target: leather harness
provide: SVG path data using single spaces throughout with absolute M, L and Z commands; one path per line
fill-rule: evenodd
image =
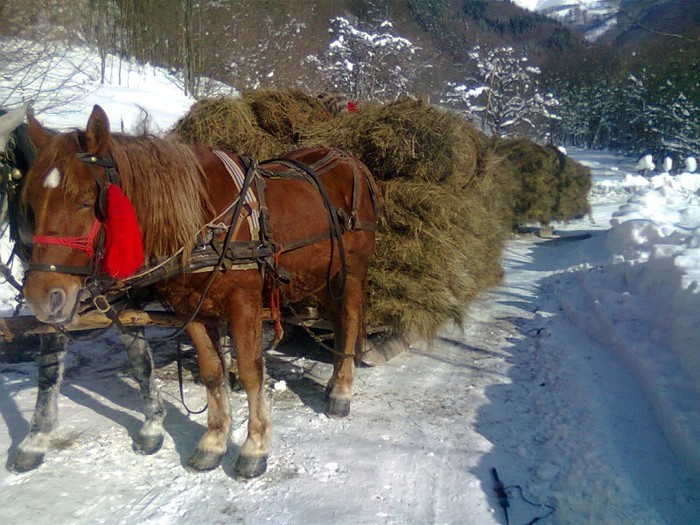
M 350 212 L 334 207 L 320 177 L 348 158 L 341 150 L 331 150 L 323 158 L 308 166 L 294 159 L 281 158 L 270 159 L 258 165 L 252 159 L 240 157 L 245 169 L 243 181 L 236 184 L 240 195 L 222 215 L 230 216 L 226 227 L 223 223 L 206 225 L 190 256 L 188 265 L 183 269 L 179 258 L 173 257 L 146 267 L 134 276 L 118 282 L 99 271 L 99 262 L 104 246 L 104 230 L 101 226 L 105 215 L 106 183 L 119 184 L 118 172 L 112 157 L 100 158 L 88 153 L 77 153 L 77 158 L 89 165 L 103 168 L 106 173 L 106 180 L 96 174 L 94 178 L 98 187 L 98 198 L 95 223 L 90 234 L 86 238 L 71 239 L 43 237 L 34 240 L 42 243 L 61 244 L 88 252 L 91 258 L 88 266 L 82 267 L 41 263 L 30 263 L 29 270 L 74 274 L 87 276 L 80 300 L 91 299 L 100 312 L 111 310 L 109 303 L 114 296 L 119 297 L 129 288 L 143 288 L 182 273 L 211 272 L 212 276 L 206 288 L 210 285 L 217 270 L 246 269 L 257 267 L 276 287 L 289 281 L 290 275 L 277 265 L 278 255 L 308 246 L 327 239 L 331 239 L 331 262 L 336 255 L 340 258 L 341 284 L 338 290 L 332 290 L 330 270 L 327 279 L 327 286 L 332 297 L 338 299 L 343 296 L 347 271 L 342 233 L 362 230 L 377 231 L 377 223 L 359 219 L 358 212 L 361 196 L 360 174 L 356 163 L 352 163 L 353 175 L 353 192 Z M 265 200 L 265 180 L 270 178 L 303 180 L 313 184 L 319 191 L 327 213 L 329 229 L 321 234 L 282 245 L 275 242 L 270 225 L 270 213 Z M 256 214 L 259 225 L 257 238 L 250 241 L 233 240 L 245 211 L 250 216 Z M 377 191 L 370 174 L 366 173 L 373 208 L 377 211 Z M 257 210 L 248 196 L 254 184 L 257 195 Z M 263 168 L 273 164 L 286 166 L 286 172 Z M 216 153 L 226 167 L 227 161 L 221 156 L 226 154 Z M 92 244 L 96 238 L 98 246 L 93 250 Z

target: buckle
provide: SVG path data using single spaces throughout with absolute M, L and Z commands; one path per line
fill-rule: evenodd
M 100 313 L 106 314 L 111 308 L 111 306 L 106 297 L 102 294 L 93 297 L 92 303 Z

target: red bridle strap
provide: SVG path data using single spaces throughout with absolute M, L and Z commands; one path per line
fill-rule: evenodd
M 62 245 L 79 251 L 83 251 L 87 253 L 89 257 L 93 257 L 95 253 L 94 245 L 94 241 L 98 234 L 102 223 L 96 218 L 94 222 L 91 230 L 87 236 L 79 237 L 69 237 L 45 236 L 35 235 L 32 239 L 34 244 L 47 244 Z

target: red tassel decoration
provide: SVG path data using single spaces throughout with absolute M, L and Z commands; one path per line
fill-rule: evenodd
M 105 239 L 105 252 L 102 262 L 102 269 L 111 276 L 120 279 L 133 275 L 135 271 L 144 264 L 144 253 L 140 226 L 133 205 L 120 188 L 114 184 L 109 184 L 107 191 L 106 216 L 104 225 L 106 234 Z

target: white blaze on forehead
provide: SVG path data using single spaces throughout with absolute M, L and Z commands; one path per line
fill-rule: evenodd
M 44 181 L 44 187 L 54 189 L 58 187 L 60 183 L 61 179 L 61 174 L 58 168 L 54 167 L 48 171 L 45 176 Z

